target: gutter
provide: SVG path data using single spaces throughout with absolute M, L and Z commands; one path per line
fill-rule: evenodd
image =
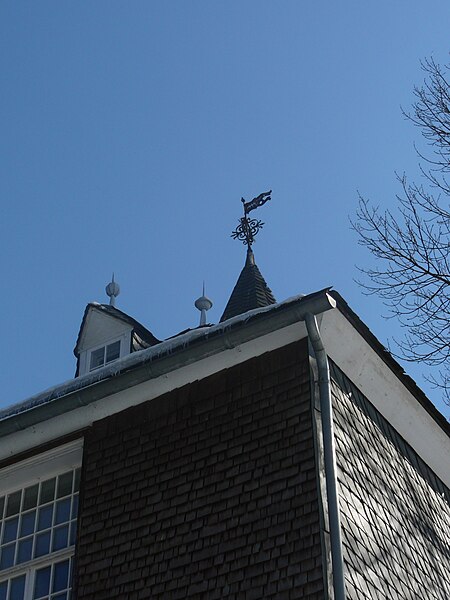
M 302 321 L 307 313 L 318 314 L 336 307 L 336 302 L 326 289 L 313 294 L 261 309 L 255 309 L 212 327 L 206 328 L 198 336 L 191 338 L 182 335 L 147 349 L 135 353 L 125 358 L 118 368 L 116 362 L 99 370 L 95 375 L 84 376 L 57 387 L 50 392 L 44 392 L 15 407 L 14 410 L 0 419 L 0 438 L 28 428 L 81 407 L 86 406 L 112 395 L 138 385 L 158 378 L 200 361 Z
M 338 496 L 338 488 L 335 447 L 334 438 L 329 363 L 322 339 L 318 328 L 315 314 L 307 313 L 304 318 L 309 337 L 313 347 L 318 368 L 318 381 L 322 423 L 326 486 L 330 529 L 333 583 L 335 600 L 346 600 L 344 577 L 344 569 L 342 548 L 341 529 Z

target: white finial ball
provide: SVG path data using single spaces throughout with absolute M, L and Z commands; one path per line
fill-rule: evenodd
M 211 308 L 213 304 L 211 300 L 207 297 L 203 295 L 203 296 L 199 297 L 195 302 L 195 307 L 200 311 L 204 310 L 207 311 Z
M 117 297 L 120 293 L 120 286 L 113 280 L 106 286 L 105 290 L 108 297 Z

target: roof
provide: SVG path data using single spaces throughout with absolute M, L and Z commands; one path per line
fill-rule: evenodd
M 260 338 L 286 340 L 284 332 L 289 331 L 298 336 L 298 323 L 303 321 L 307 312 L 317 315 L 336 312 L 328 309 L 338 307 L 338 312 L 351 327 L 358 332 L 375 354 L 379 356 L 392 374 L 425 410 L 444 435 L 446 439 L 450 438 L 450 425 L 425 395 L 404 372 L 402 368 L 349 307 L 339 294 L 328 288 L 312 294 L 295 296 L 283 302 L 250 311 L 213 326 L 195 329 L 119 359 L 95 371 L 55 386 L 36 395 L 21 403 L 11 406 L 0 411 L 0 437 L 32 427 L 34 432 L 36 423 L 53 423 L 53 418 L 109 397 L 113 394 L 116 398 L 122 393 L 126 402 L 131 388 L 137 388 L 142 384 L 157 394 L 160 385 L 168 387 L 181 385 L 183 377 L 187 378 L 194 374 L 197 379 L 203 376 L 202 364 L 225 364 L 229 355 L 231 360 L 245 360 L 245 346 L 253 351 Z M 217 356 L 220 363 L 214 363 Z
M 241 314 L 253 309 L 265 307 L 277 303 L 272 293 L 254 260 L 254 254 L 249 246 L 247 253 L 246 261 L 220 320 L 222 322 L 237 315 Z
M 254 323 L 260 326 L 256 335 L 261 335 L 261 322 L 271 321 L 270 329 L 276 329 L 298 320 L 300 311 L 321 312 L 331 307 L 327 288 L 307 296 L 301 295 L 292 297 L 282 302 L 264 308 L 252 310 L 210 327 L 200 327 L 161 342 L 141 351 L 132 353 L 92 372 L 54 386 L 23 401 L 0 410 L 0 437 L 3 432 L 1 427 L 8 429 L 6 421 L 16 419 L 25 413 L 43 408 L 46 404 L 54 406 L 57 400 L 72 394 L 76 395 L 83 389 L 91 388 L 125 373 L 136 370 L 145 365 L 153 364 L 167 358 L 173 358 L 184 351 L 194 352 L 194 348 L 214 342 L 219 338 L 227 338 L 224 343 L 228 347 L 231 332 L 244 330 L 246 326 Z M 156 376 L 157 368 L 152 366 L 152 373 L 147 366 L 145 377 L 150 378 Z M 11 430 L 16 430 L 20 428 L 17 423 Z M 104 305 L 93 305 L 97 308 Z M 204 352 L 211 353 L 210 349 Z M 65 405 L 64 411 L 69 408 Z

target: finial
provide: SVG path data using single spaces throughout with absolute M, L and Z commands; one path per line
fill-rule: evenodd
M 212 307 L 213 303 L 209 298 L 205 296 L 205 283 L 203 282 L 202 296 L 198 298 L 195 302 L 195 307 L 201 312 L 200 317 L 200 321 L 199 326 L 206 326 L 206 312 Z
M 106 286 L 105 290 L 107 295 L 109 296 L 110 300 L 109 304 L 114 307 L 115 305 L 115 299 L 120 293 L 120 287 L 115 281 L 114 276 L 114 272 L 112 275 L 112 281 Z
M 272 190 L 267 191 L 254 198 L 247 203 L 244 198 L 240 198 L 243 204 L 244 216 L 239 219 L 239 224 L 233 232 L 231 238 L 241 240 L 248 248 L 250 251 L 256 235 L 263 226 L 265 224 L 261 221 L 256 219 L 248 219 L 248 213 L 253 210 L 264 204 L 271 199 Z

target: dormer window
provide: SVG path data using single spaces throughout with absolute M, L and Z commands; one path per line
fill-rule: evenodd
M 74 352 L 77 359 L 77 366 L 76 377 L 90 373 L 134 352 L 144 349 L 159 343 L 158 339 L 135 320 L 113 306 L 91 303 L 86 308 Z
M 90 355 L 90 371 L 97 369 L 119 358 L 120 356 L 120 339 L 114 342 L 105 346 L 103 346 L 92 351 Z

